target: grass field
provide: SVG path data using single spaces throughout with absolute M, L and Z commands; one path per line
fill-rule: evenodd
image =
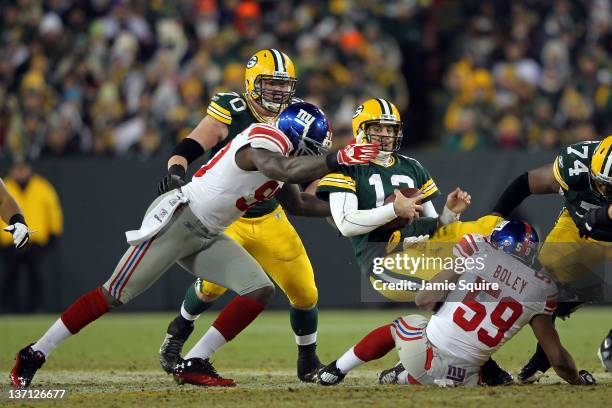
M 205 389 L 187 385 L 178 387 L 159 367 L 157 359 L 158 348 L 171 314 L 111 314 L 69 339 L 56 351 L 35 378 L 33 386 L 50 389 L 66 388 L 70 391 L 67 400 L 43 402 L 49 404 L 91 407 L 106 406 L 120 407 L 133 406 L 247 406 L 251 407 L 302 406 L 330 407 L 387 406 L 476 406 L 493 405 L 497 407 L 542 405 L 560 407 L 609 406 L 612 395 L 612 375 L 604 373 L 596 355 L 596 349 L 612 325 L 612 308 L 586 308 L 579 311 L 568 320 L 557 325 L 565 345 L 575 357 L 578 366 L 594 373 L 601 385 L 595 387 L 573 387 L 559 383 L 559 378 L 551 374 L 543 380 L 544 385 L 514 386 L 501 388 L 481 387 L 470 389 L 443 389 L 424 387 L 376 386 L 376 372 L 395 363 L 397 357 L 391 353 L 383 359 L 366 365 L 352 372 L 341 386 L 329 388 L 300 383 L 295 376 L 296 351 L 286 312 L 266 312 L 240 336 L 217 353 L 213 361 L 221 374 L 237 379 L 238 387 L 230 389 Z M 392 320 L 399 314 L 398 310 L 374 311 L 323 311 L 320 316 L 319 335 L 319 355 L 326 362 L 336 358 L 371 329 Z M 57 316 L 0 316 L 0 368 L 3 378 L 0 388 L 0 405 L 6 405 L 8 394 L 8 374 L 17 350 L 40 336 Z M 498 362 L 515 374 L 530 356 L 534 348 L 534 338 L 527 327 L 495 355 Z M 212 321 L 213 313 L 200 319 L 187 347 L 192 345 Z M 9 401 L 8 406 L 27 405 L 30 401 Z

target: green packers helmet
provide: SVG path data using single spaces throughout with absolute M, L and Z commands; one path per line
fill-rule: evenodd
M 590 174 L 597 188 L 598 192 L 608 198 L 612 198 L 612 135 L 609 135 L 599 143 L 591 158 Z
M 389 156 L 400 148 L 402 137 L 402 123 L 398 109 L 390 102 L 384 99 L 378 98 L 365 101 L 358 106 L 353 116 L 352 127 L 357 143 L 366 143 L 379 142 L 382 159 Z M 393 129 L 393 134 L 377 135 L 372 134 L 371 125 L 375 124 L 386 125 L 391 125 Z
M 246 93 L 255 101 L 268 111 L 277 114 L 289 105 L 295 92 L 297 79 L 294 65 L 290 58 L 285 54 L 275 49 L 267 49 L 259 51 L 252 56 L 247 63 L 245 73 L 245 81 Z M 276 89 L 270 89 L 270 83 L 264 84 L 264 81 L 274 83 Z

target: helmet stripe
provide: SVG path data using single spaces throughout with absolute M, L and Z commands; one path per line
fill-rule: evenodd
M 271 52 L 274 58 L 275 64 L 275 71 L 282 72 L 286 72 L 284 60 L 282 55 L 278 50 L 274 49 L 270 49 Z
M 385 100 L 380 98 L 376 98 L 379 103 L 380 104 L 382 113 L 386 115 L 390 115 L 393 113 L 390 107 L 388 102 Z
M 525 227 L 525 235 L 523 245 L 520 252 L 519 256 L 524 256 L 527 250 L 528 245 L 530 241 L 530 237 L 532 229 L 530 225 L 526 222 L 522 221 Z
M 605 166 L 602 170 L 604 171 L 600 172 L 606 177 L 610 177 L 610 172 L 612 165 L 612 156 L 611 151 L 612 153 L 612 148 L 609 147 L 605 159 L 602 164 L 603 165 Z

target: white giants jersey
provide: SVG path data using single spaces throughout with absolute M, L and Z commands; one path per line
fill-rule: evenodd
M 273 180 L 258 171 L 245 171 L 238 167 L 235 160 L 237 152 L 245 145 L 250 145 L 255 148 L 261 148 L 287 156 L 292 151 L 292 145 L 288 138 L 279 130 L 272 126 L 258 123 L 250 126 L 239 134 L 195 173 L 190 183 L 182 187 L 183 192 L 189 200 L 189 206 L 192 211 L 210 232 L 217 233 L 224 231 L 228 226 L 238 219 L 252 206 L 259 202 L 273 198 L 285 183 Z
M 557 289 L 548 274 L 531 269 L 516 258 L 492 246 L 483 236 L 468 233 L 454 248 L 455 256 L 463 258 L 469 268 L 458 278 L 456 288 L 449 293 L 443 305 L 431 319 L 426 329 L 427 337 L 436 347 L 458 358 L 480 365 L 486 361 L 500 347 L 538 314 L 552 314 L 556 307 Z

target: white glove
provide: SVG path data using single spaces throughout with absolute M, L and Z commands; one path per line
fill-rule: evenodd
M 415 236 L 404 238 L 403 243 L 403 250 L 406 250 L 411 247 L 421 242 L 427 241 L 430 237 L 429 233 L 424 235 Z
M 29 240 L 30 231 L 26 225 L 22 223 L 18 222 L 8 226 L 3 230 L 10 233 L 13 235 L 14 244 L 17 249 L 21 248 L 26 245 Z
M 436 379 L 434 380 L 434 384 L 441 388 L 455 387 L 455 382 L 452 380 L 448 379 L 444 378 L 446 379 Z

